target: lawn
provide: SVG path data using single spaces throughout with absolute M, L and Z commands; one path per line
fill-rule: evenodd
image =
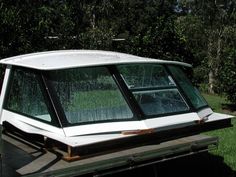
M 224 162 L 230 167 L 234 170 L 236 170 L 236 119 L 232 119 L 232 121 L 233 127 L 219 130 L 208 132 L 205 134 L 216 136 L 218 136 L 220 140 L 218 149 L 211 152 L 212 154 L 220 156 L 224 158 Z M 235 112 L 231 112 L 222 108 L 222 105 L 231 103 L 227 102 L 225 98 L 220 96 L 203 94 L 203 95 L 208 102 L 209 104 L 215 112 L 228 113 L 234 114 L 235 116 Z

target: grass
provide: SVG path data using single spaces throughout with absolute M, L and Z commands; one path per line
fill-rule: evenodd
M 224 158 L 224 162 L 233 170 L 235 171 L 236 169 L 236 120 L 234 119 L 232 119 L 232 121 L 233 127 L 207 132 L 206 134 L 214 136 L 218 136 L 220 141 L 219 140 L 219 145 L 218 149 L 211 152 L 212 154 L 220 156 Z M 225 104 L 230 104 L 224 97 L 213 95 L 203 94 L 203 95 L 207 101 L 214 111 L 214 112 L 229 113 L 233 114 L 233 112 L 228 111 L 222 108 L 222 105 Z
M 96 109 L 109 107 L 118 107 L 124 105 L 125 105 L 125 101 L 122 96 L 121 93 L 116 90 L 98 90 L 94 91 L 85 91 L 77 93 L 76 93 L 72 96 L 72 100 L 70 103 L 69 111 L 78 111 L 78 107 L 80 109 Z
M 223 113 L 225 111 L 222 109 L 222 105 L 225 104 L 229 104 L 229 103 L 226 99 L 225 97 L 216 95 L 202 94 L 209 104 L 213 110 L 215 112 L 219 112 Z

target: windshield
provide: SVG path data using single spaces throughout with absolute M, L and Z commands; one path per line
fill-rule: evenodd
M 118 69 L 128 87 L 135 97 L 138 103 L 145 115 L 150 115 L 165 114 L 177 112 L 181 112 L 189 110 L 189 108 L 187 104 L 183 98 L 178 90 L 176 85 L 172 78 L 167 72 L 163 65 L 145 64 L 138 64 L 134 65 L 122 65 L 118 66 Z
M 89 124 L 107 122 L 141 120 L 162 117 L 170 115 L 180 114 L 189 112 L 200 109 L 207 106 L 206 102 L 184 74 L 180 67 L 173 65 L 149 64 L 138 63 L 140 64 L 128 64 L 77 68 L 47 71 L 41 72 L 14 66 L 8 87 L 9 91 L 4 102 L 4 108 L 12 112 L 18 113 L 32 119 L 56 126 L 70 126 L 84 124 Z
M 181 69 L 180 67 L 176 66 L 169 66 L 167 67 L 171 70 L 170 71 L 175 78 L 181 88 L 189 100 L 192 104 L 195 109 L 200 109 L 200 108 L 208 106 L 207 102 L 205 100 L 201 95 L 198 90 L 194 87 L 193 86 L 189 80 Z
M 48 99 L 47 98 L 46 94 L 44 91 L 43 86 L 41 82 L 40 75 L 36 72 L 34 72 L 31 70 L 17 67 L 12 70 L 10 83 L 8 87 L 9 91 L 7 95 L 7 98 L 4 104 L 5 109 L 15 112 L 19 114 L 24 115 L 33 119 L 50 124 L 57 126 L 58 126 L 58 123 L 53 112 Z
M 134 116 L 129 107 L 117 86 L 111 75 L 106 67 L 94 67 L 92 68 L 79 68 L 62 70 L 50 71 L 49 74 L 49 78 L 53 86 L 65 113 L 67 121 L 71 124 L 99 122 L 113 120 L 125 120 L 130 119 Z

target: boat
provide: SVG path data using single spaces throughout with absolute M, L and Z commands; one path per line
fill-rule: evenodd
M 0 122 L 7 131 L 11 127 L 27 136 L 36 135 L 67 146 L 70 153 L 73 148 L 77 149 L 73 154 L 77 153 L 78 149 L 84 149 L 94 151 L 100 151 L 103 147 L 112 149 L 115 145 L 124 146 L 168 140 L 188 134 L 198 134 L 199 132 L 231 126 L 231 115 L 215 113 L 191 82 L 185 73 L 185 69 L 191 69 L 191 65 L 182 62 L 148 58 L 115 52 L 91 50 L 61 50 L 55 51 L 42 52 L 23 55 L 2 59 L 0 63 L 6 67 L 0 102 Z

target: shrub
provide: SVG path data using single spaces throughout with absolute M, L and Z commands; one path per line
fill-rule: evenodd
M 230 51 L 228 51 L 229 55 L 225 58 L 224 62 L 222 62 L 221 67 L 219 73 L 219 85 L 221 89 L 225 92 L 228 99 L 230 101 L 234 103 L 236 103 L 236 49 L 230 49 Z

